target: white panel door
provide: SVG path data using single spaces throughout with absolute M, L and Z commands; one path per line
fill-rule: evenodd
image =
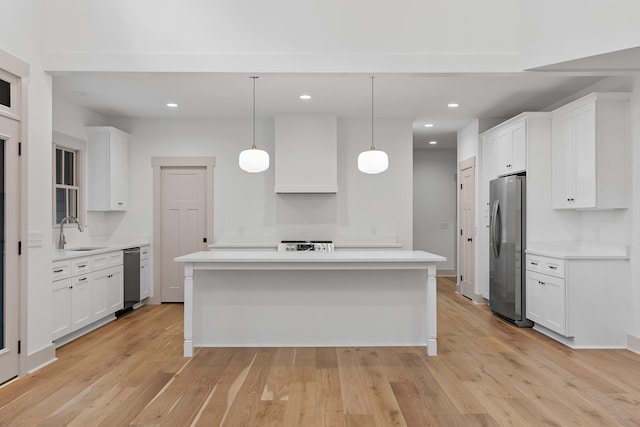
M 461 291 L 463 295 L 473 299 L 476 293 L 474 284 L 475 268 L 475 244 L 474 240 L 475 232 L 475 164 L 460 170 L 460 217 L 461 221 L 460 240 L 460 279 Z
M 206 197 L 206 167 L 193 167 L 175 168 L 167 167 L 162 169 L 161 176 L 161 258 L 162 262 L 161 269 L 162 302 L 184 302 L 183 265 L 172 261 L 175 257 L 208 249 L 204 240 L 207 236 L 206 227 L 207 214 Z

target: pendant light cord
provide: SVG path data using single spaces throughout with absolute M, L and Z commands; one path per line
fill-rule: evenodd
M 371 146 L 370 150 L 375 150 L 374 141 L 374 78 L 376 78 L 372 76 L 371 79 Z
M 253 142 L 252 149 L 256 149 L 257 148 L 255 143 L 256 125 L 256 82 L 257 76 L 252 76 L 253 82 Z

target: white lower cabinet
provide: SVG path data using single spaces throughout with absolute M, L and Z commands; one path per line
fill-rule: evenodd
M 140 264 L 140 299 L 141 301 L 146 298 L 150 297 L 150 284 L 149 263 L 149 259 L 141 259 Z
M 116 266 L 118 267 L 113 267 L 106 270 L 107 274 L 107 306 L 109 310 L 109 313 L 114 313 L 124 307 L 123 282 L 123 266 Z
M 54 340 L 67 334 L 72 332 L 71 317 L 71 278 L 53 281 L 52 296 L 53 307 L 52 330 L 52 339 Z
M 626 348 L 627 285 L 629 280 L 629 260 L 623 257 L 617 258 L 572 257 L 564 258 L 527 254 L 526 289 L 526 317 L 535 323 L 534 329 L 547 335 L 573 348 Z
M 527 299 L 526 304 L 527 318 L 537 324 L 542 325 L 562 335 L 566 335 L 566 313 L 565 280 L 548 275 L 527 271 Z
M 123 278 L 122 251 L 120 250 L 88 257 L 53 262 L 52 300 L 53 304 L 52 315 L 52 340 L 56 340 L 104 318 L 123 308 Z

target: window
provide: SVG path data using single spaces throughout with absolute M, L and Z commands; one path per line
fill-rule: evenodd
M 80 165 L 80 152 L 76 150 L 54 145 L 54 179 L 53 198 L 54 202 L 53 213 L 53 218 L 54 224 L 59 224 L 67 216 L 72 216 L 80 219 L 81 209 Z

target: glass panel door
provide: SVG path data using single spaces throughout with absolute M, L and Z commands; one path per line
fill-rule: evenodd
M 20 274 L 20 259 L 18 247 L 21 226 L 19 189 L 20 185 L 20 165 L 21 159 L 18 155 L 19 129 L 19 122 L 0 115 L 0 384 L 18 375 L 18 332 L 19 328 L 18 317 Z

